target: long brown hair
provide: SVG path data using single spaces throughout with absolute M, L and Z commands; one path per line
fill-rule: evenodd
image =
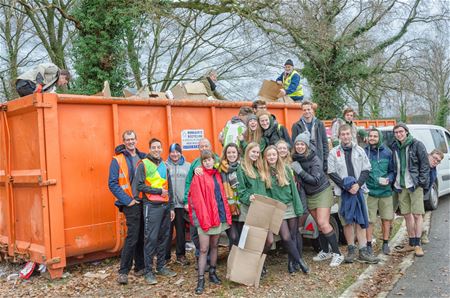
M 259 157 L 256 161 L 252 161 L 249 157 L 249 153 L 253 148 L 258 147 L 259 149 L 259 144 L 255 142 L 251 142 L 251 143 L 247 145 L 243 159 L 241 163 L 241 166 L 243 170 L 245 175 L 253 179 L 257 178 L 258 171 L 260 174 L 261 180 L 265 181 L 264 169 L 262 160 L 261 155 L 261 153 Z
M 265 180 L 264 180 L 267 188 L 270 189 L 272 188 L 271 171 L 271 166 L 268 164 L 267 159 L 267 154 L 269 150 L 274 150 L 277 154 L 277 161 L 275 165 L 276 176 L 279 187 L 280 186 L 282 187 L 290 184 L 289 183 L 288 175 L 285 163 L 282 161 L 275 146 L 273 145 L 269 145 L 264 151 L 263 165 L 264 165 Z
M 238 154 L 236 162 L 239 162 L 241 157 L 240 152 L 240 150 L 238 146 L 234 143 L 229 143 L 223 148 L 222 155 L 220 160 L 220 164 L 222 164 L 224 160 L 228 164 L 229 162 L 227 158 L 226 153 L 228 149 L 228 148 L 232 147 L 236 149 Z
M 262 129 L 257 118 L 256 118 L 257 126 L 256 130 L 254 131 L 251 130 L 247 123 L 247 128 L 245 132 L 244 133 L 244 140 L 248 143 L 253 142 L 260 143 L 262 136 Z

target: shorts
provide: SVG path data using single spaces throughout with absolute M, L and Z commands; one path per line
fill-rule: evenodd
M 295 213 L 294 206 L 293 208 L 293 203 L 289 203 L 288 205 L 287 203 L 287 208 L 284 215 L 283 219 L 289 219 L 297 217 L 297 215 Z
M 309 210 L 313 210 L 319 208 L 331 208 L 334 204 L 334 199 L 332 190 L 331 185 L 324 190 L 319 193 L 310 196 L 308 195 L 306 196 L 307 200 L 307 205 Z
M 342 226 L 343 226 L 347 225 L 344 218 L 341 215 L 339 211 L 338 212 L 339 219 L 340 221 Z M 364 197 L 366 204 L 366 212 L 368 212 L 367 207 L 367 200 L 368 194 L 366 193 L 364 193 Z M 341 202 L 341 196 L 339 196 L 337 197 L 338 201 L 338 205 L 339 209 L 337 210 L 340 210 Z
M 398 198 L 400 209 L 401 215 L 410 214 L 425 214 L 423 192 L 423 188 L 417 187 L 414 192 L 410 192 L 407 188 L 402 188 L 402 192 L 398 193 Z
M 394 218 L 393 205 L 393 196 L 379 198 L 375 197 L 373 197 L 369 195 L 367 199 L 367 205 L 369 218 L 369 222 L 372 224 L 376 223 L 377 219 L 377 211 L 379 214 L 381 219 L 384 220 L 391 220 Z
M 218 226 L 214 227 L 212 227 L 206 232 L 200 227 L 197 228 L 198 234 L 201 235 L 218 235 L 229 228 L 229 225 L 226 223 L 222 223 Z

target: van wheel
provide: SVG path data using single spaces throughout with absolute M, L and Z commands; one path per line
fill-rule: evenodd
M 429 199 L 424 201 L 426 211 L 427 210 L 433 210 L 437 209 L 439 200 L 438 193 L 438 189 L 436 183 L 433 183 L 432 187 L 426 195 L 428 198 Z

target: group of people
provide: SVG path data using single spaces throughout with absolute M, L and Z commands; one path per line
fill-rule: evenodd
M 230 247 L 237 244 L 250 206 L 256 195 L 264 195 L 284 203 L 287 207 L 279 234 L 288 254 L 287 266 L 290 273 L 301 271 L 307 274 L 310 269 L 302 257 L 303 245 L 299 232 L 300 217 L 308 210 L 318 225 L 320 251 L 312 260 L 317 261 L 330 260 L 329 266 L 335 267 L 344 262 L 358 261 L 373 264 L 379 261 L 374 255 L 372 247 L 373 227 L 379 214 L 382 221 L 383 253 L 390 254 L 389 239 L 395 204 L 394 196 L 398 197 L 401 214 L 405 216 L 409 237 L 409 244 L 417 256 L 423 256 L 420 240 L 422 230 L 423 196 L 429 189 L 436 177 L 435 168 L 443 158 L 442 153 L 435 149 L 428 157 L 424 145 L 410 134 L 407 126 L 401 123 L 394 127 L 395 140 L 390 148 L 383 144 L 382 134 L 375 127 L 369 130 L 365 149 L 357 144 L 356 126 L 347 114 L 354 113 L 350 108 L 344 111 L 344 119 L 336 129 L 339 143 L 330 150 L 323 122 L 315 117 L 312 102 L 302 102 L 303 115 L 292 127 L 290 136 L 287 129 L 277 121 L 275 116 L 268 112 L 264 101 L 258 99 L 251 107 L 242 107 L 237 115 L 227 122 L 219 137 L 223 147 L 221 156 L 214 153 L 208 139 L 201 139 L 198 145 L 199 157 L 191 163 L 185 160 L 181 146 L 176 143 L 170 145 L 167 162 L 162 159 L 163 145 L 159 139 L 150 139 L 148 155 L 137 150 L 137 136 L 133 130 L 123 132 L 123 143 L 117 147 L 110 166 L 109 187 L 116 199 L 116 204 L 126 217 L 127 237 L 122 251 L 118 282 L 126 285 L 133 262 L 136 275 L 143 275 L 149 284 L 158 283 L 155 275 L 176 276 L 166 265 L 171 258 L 172 232 L 176 229 L 176 262 L 184 266 L 189 265 L 185 248 L 186 226 L 190 226 L 190 236 L 196 248 L 196 267 L 198 271 L 197 294 L 203 293 L 205 285 L 204 275 L 207 270 L 210 283 L 221 284 L 216 272 L 219 236 L 226 231 Z M 329 222 L 330 210 L 335 201 L 334 196 L 338 197 L 339 215 L 348 245 L 346 257 L 341 253 L 335 231 Z M 270 231 L 267 236 L 264 252 L 268 253 L 275 239 Z M 156 255 L 156 267 L 153 271 L 153 259 Z

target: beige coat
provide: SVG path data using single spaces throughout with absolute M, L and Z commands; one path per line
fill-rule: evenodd
M 55 64 L 51 63 L 43 63 L 19 76 L 17 79 L 26 80 L 31 81 L 37 85 L 42 83 L 43 87 L 41 90 L 46 91 L 55 85 L 59 78 L 59 68 Z

